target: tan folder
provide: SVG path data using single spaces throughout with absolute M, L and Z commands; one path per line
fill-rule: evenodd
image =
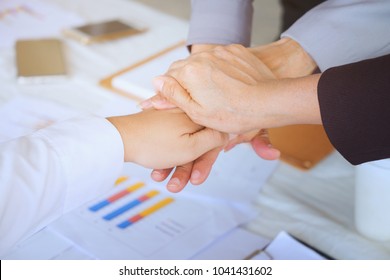
M 284 127 L 269 129 L 270 139 L 274 147 L 279 149 L 281 152 L 281 159 L 286 162 L 298 168 L 307 170 L 313 167 L 334 150 L 334 149 L 328 138 L 322 125 L 293 125 Z

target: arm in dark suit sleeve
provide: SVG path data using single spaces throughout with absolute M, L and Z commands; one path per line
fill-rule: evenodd
M 390 55 L 380 57 L 329 69 L 322 74 L 318 84 L 318 96 L 320 107 L 322 121 L 329 138 L 337 150 L 349 161 L 353 164 L 358 164 L 369 161 L 390 158 Z

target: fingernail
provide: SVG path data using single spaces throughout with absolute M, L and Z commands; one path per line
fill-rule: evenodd
M 167 104 L 167 101 L 165 99 L 159 98 L 157 99 L 153 99 L 151 100 L 152 106 L 159 107 L 163 106 Z
M 162 178 L 162 174 L 158 171 L 154 170 L 151 175 L 154 180 L 161 180 Z
M 153 105 L 151 100 L 149 99 L 147 99 L 138 104 L 138 106 L 142 109 L 147 109 L 152 107 Z
M 156 77 L 158 78 L 153 79 L 153 84 L 156 90 L 158 91 L 162 91 L 164 83 L 164 80 L 162 78 Z
M 191 180 L 198 181 L 200 179 L 201 175 L 201 174 L 198 170 L 194 170 L 191 175 Z
M 172 191 L 175 191 L 180 188 L 180 180 L 177 178 L 174 178 L 170 179 L 170 180 L 167 185 L 167 188 Z

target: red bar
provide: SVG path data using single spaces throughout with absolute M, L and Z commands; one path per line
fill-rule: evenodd
M 125 196 L 129 193 L 128 190 L 124 189 L 126 190 L 124 190 L 112 196 L 107 199 L 109 202 L 113 202 Z
M 129 222 L 134 223 L 138 221 L 143 218 L 141 215 L 138 214 L 128 219 Z

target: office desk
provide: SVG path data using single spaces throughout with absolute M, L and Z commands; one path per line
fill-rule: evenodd
M 354 228 L 354 169 L 336 151 L 310 171 L 300 171 L 282 162 L 262 190 L 256 200 L 256 206 L 260 211 L 258 217 L 245 226 L 249 230 L 272 239 L 279 231 L 284 230 L 336 259 L 390 259 L 390 242 L 376 242 L 367 239 L 358 234 Z M 131 1 L 119 0 L 108 0 L 96 1 L 90 0 L 74 1 L 52 0 L 52 2 L 66 9 L 75 11 L 87 21 L 95 21 L 118 17 L 142 23 L 149 28 L 148 32 L 128 39 L 96 45 L 84 46 L 71 40 L 64 39 L 67 60 L 70 72 L 70 77 L 66 85 L 50 85 L 22 86 L 17 84 L 15 79 L 14 52 L 10 49 L 1 49 L 0 74 L 0 103 L 19 95 L 39 96 L 57 101 L 87 112 L 97 112 L 105 103 L 122 98 L 97 86 L 99 80 L 125 67 L 150 56 L 186 38 L 188 23 L 154 11 Z

